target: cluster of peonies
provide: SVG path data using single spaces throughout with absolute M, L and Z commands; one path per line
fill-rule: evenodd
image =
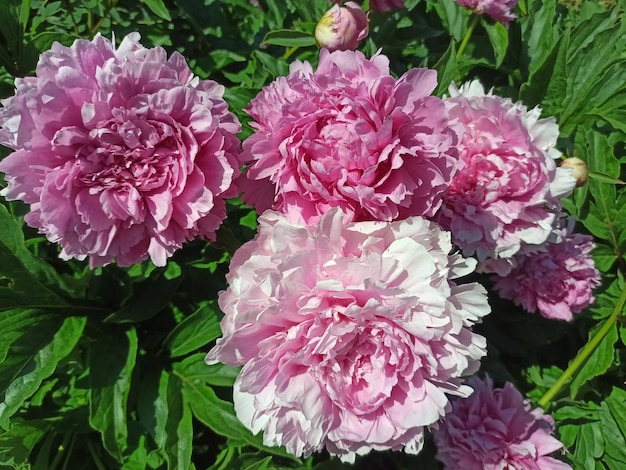
M 484 380 L 474 377 L 467 382 L 474 389 L 474 393 L 467 399 L 459 398 L 453 400 L 451 411 L 439 425 L 433 434 L 438 451 L 437 457 L 444 465 L 445 470 L 498 470 L 505 469 L 528 470 L 572 470 L 569 465 L 549 455 L 562 448 L 563 444 L 553 437 L 554 423 L 551 417 L 543 413 L 541 409 L 532 409 L 530 402 L 524 399 L 511 383 L 507 382 L 503 388 L 494 388 L 491 380 L 488 376 Z
M 211 239 L 226 215 L 224 198 L 236 196 L 238 192 L 232 184 L 240 170 L 238 133 L 242 128 L 222 97 L 224 88 L 215 82 L 194 77 L 182 56 L 175 52 L 169 59 L 162 48 L 146 49 L 139 42 L 139 34 L 133 33 L 125 37 L 117 48 L 100 34 L 91 41 L 78 40 L 69 48 L 56 43 L 40 57 L 35 76 L 16 80 L 16 95 L 3 101 L 0 113 L 0 144 L 16 150 L 0 163 L 9 185 L 0 193 L 10 200 L 22 200 L 31 206 L 25 220 L 30 226 L 38 228 L 48 239 L 61 245 L 63 259 L 89 257 L 91 267 L 106 265 L 114 260 L 120 265 L 128 266 L 150 257 L 156 265 L 163 266 L 170 255 L 186 241 L 198 237 Z

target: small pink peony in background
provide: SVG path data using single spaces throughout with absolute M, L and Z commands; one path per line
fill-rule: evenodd
M 570 194 L 576 184 L 570 170 L 558 168 L 554 160 L 561 154 L 554 148 L 559 132 L 554 118 L 539 119 L 540 109 L 529 110 L 524 105 L 485 92 L 477 80 L 463 85 L 460 89 L 450 88 L 451 97 L 446 99 L 451 118 L 459 121 L 464 127 L 463 137 L 459 145 L 460 167 L 444 196 L 444 201 L 436 220 L 452 232 L 453 240 L 463 251 L 465 256 L 475 255 L 480 260 L 510 258 L 526 245 L 535 246 L 543 244 L 553 235 L 561 198 Z
M 376 12 L 387 12 L 396 9 L 400 9 L 404 8 L 404 0 L 370 0 L 369 5 L 370 10 Z M 341 4 L 343 0 L 334 0 L 335 4 Z M 329 2 L 333 0 L 328 0 Z
M 237 195 L 231 181 L 239 174 L 238 138 L 241 126 L 222 98 L 223 87 L 212 81 L 195 78 L 182 56 L 176 52 L 168 59 L 163 48 L 146 49 L 139 42 L 138 32 L 125 37 L 117 49 L 110 41 L 98 34 L 92 41 L 78 40 L 69 48 L 56 43 L 40 57 L 35 76 L 16 80 L 16 95 L 4 101 L 0 114 L 0 143 L 16 150 L 0 163 L 8 184 L 1 194 L 10 200 L 21 200 L 31 205 L 25 221 L 62 246 L 62 259 L 89 257 L 91 267 L 106 265 L 114 260 L 124 266 L 140 262 L 149 256 L 156 265 L 163 266 L 168 257 L 186 241 L 198 237 L 213 238 L 215 231 L 226 216 L 224 198 Z
M 512 300 L 527 311 L 533 313 L 537 311 L 545 318 L 571 321 L 574 313 L 579 313 L 595 301 L 592 290 L 600 284 L 601 279 L 599 271 L 595 267 L 591 252 L 594 247 L 591 236 L 572 233 L 572 223 L 569 227 L 563 230 L 563 236 L 560 242 L 548 243 L 541 252 L 522 255 L 513 257 L 514 267 L 506 276 L 493 276 L 494 288 L 501 297 Z
M 331 51 L 338 50 L 353 50 L 357 48 L 360 41 L 366 37 L 369 30 L 368 25 L 369 21 L 367 15 L 357 3 L 349 1 L 342 7 L 335 5 L 325 13 L 316 26 L 315 32 L 315 36 L 317 43 L 320 48 L 326 48 Z
M 433 433 L 438 452 L 437 457 L 444 465 L 445 470 L 501 470 L 505 469 L 526 470 L 572 470 L 569 465 L 549 455 L 564 447 L 554 436 L 554 421 L 539 408 L 533 409 L 529 400 L 525 400 L 509 381 L 501 388 L 494 388 L 491 379 L 487 376 L 484 381 L 474 376 L 467 384 L 474 388 L 474 392 L 469 398 L 456 398 L 452 400 L 452 409 Z
M 279 78 L 265 88 L 251 102 L 247 111 L 254 120 L 255 133 L 244 142 L 244 160 L 250 162 L 246 176 L 252 183 L 241 182 L 245 201 L 255 206 L 259 214 L 269 207 L 258 201 L 270 201 L 273 209 L 286 213 L 292 221 L 314 224 L 331 208 L 339 206 L 347 215 L 346 221 L 380 220 L 389 221 L 416 215 L 433 215 L 441 203 L 441 197 L 456 172 L 458 132 L 451 126 L 443 101 L 430 95 L 436 86 L 436 72 L 428 69 L 412 69 L 397 80 L 390 75 L 388 58 L 377 53 L 369 60 L 359 51 L 330 51 L 321 49 L 318 69 L 314 72 L 309 63 L 294 62 L 289 76 Z
M 221 324 L 223 336 L 207 356 L 207 362 L 244 366 L 234 386 L 234 403 L 238 418 L 255 433 L 263 429 L 265 445 L 284 445 L 290 453 L 305 456 L 324 448 L 347 462 L 372 450 L 401 449 L 414 454 L 422 449 L 424 428 L 438 421 L 448 409 L 448 394 L 465 396 L 472 390 L 462 384 L 461 377 L 477 370 L 479 360 L 485 353 L 485 339 L 471 332 L 470 327 L 489 311 L 484 288 L 476 283 L 457 285 L 452 280 L 472 272 L 476 261 L 451 253 L 450 235 L 420 216 L 392 223 L 374 222 L 347 223 L 340 209 L 331 209 L 315 228 L 292 224 L 280 213 L 268 211 L 259 218 L 258 238 L 245 244 L 234 254 L 227 279 L 230 287 L 219 296 L 219 304 L 225 315 Z
M 513 12 L 519 0 L 455 0 L 460 5 L 469 8 L 477 15 L 485 15 L 496 21 L 501 23 L 506 26 L 512 20 L 516 18 L 516 16 Z

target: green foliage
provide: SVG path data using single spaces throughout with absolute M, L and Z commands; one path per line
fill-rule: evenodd
M 160 269 L 148 262 L 128 268 L 112 265 L 91 272 L 85 262 L 61 262 L 57 248 L 23 223 L 24 206 L 10 202 L 0 207 L 0 468 L 65 469 L 71 468 L 124 469 L 257 469 L 438 468 L 430 439 L 419 456 L 388 452 L 372 453 L 349 466 L 322 454 L 303 460 L 289 456 L 284 449 L 268 447 L 238 421 L 232 403 L 232 390 L 240 368 L 219 364 L 207 365 L 203 359 L 221 333 L 217 293 L 226 287 L 225 278 L 233 251 L 255 235 L 257 213 L 237 199 L 228 202 L 228 216 L 215 242 L 191 241 Z M 438 71 L 437 95 L 447 94 L 448 85 L 478 78 L 495 92 L 543 109 L 542 117 L 555 116 L 561 130 L 559 150 L 588 162 L 590 181 L 564 202 L 566 210 L 578 220 L 578 230 L 595 236 L 594 260 L 603 277 L 594 305 L 569 325 L 522 312 L 503 299 L 491 298 L 493 312 L 477 329 L 489 339 L 489 354 L 482 365 L 497 381 L 512 380 L 534 402 L 543 404 L 554 416 L 559 435 L 569 451 L 563 458 L 579 469 L 626 469 L 626 317 L 622 308 L 626 267 L 626 33 L 623 0 L 607 8 L 594 1 L 520 0 L 516 19 L 506 27 L 471 13 L 451 0 L 406 0 L 406 9 L 370 15 L 370 34 L 360 47 L 369 56 L 382 47 L 396 76 L 413 67 L 432 67 Z M 259 0 L 260 9 L 247 0 L 0 0 L 0 97 L 13 94 L 13 79 L 34 73 L 38 56 L 56 41 L 68 45 L 78 38 L 90 39 L 97 33 L 118 39 L 132 31 L 140 31 L 143 43 L 181 52 L 199 77 L 214 79 L 225 86 L 224 97 L 243 124 L 242 140 L 253 132 L 245 110 L 263 86 L 288 73 L 294 59 L 317 64 L 318 52 L 313 34 L 317 20 L 331 5 L 325 0 Z M 583 358 L 581 351 L 597 339 L 595 346 Z

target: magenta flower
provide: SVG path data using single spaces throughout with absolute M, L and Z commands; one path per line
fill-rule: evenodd
M 175 52 L 169 59 L 162 48 L 145 49 L 139 42 L 139 34 L 127 35 L 117 49 L 110 41 L 99 35 L 91 41 L 78 40 L 69 48 L 56 43 L 40 57 L 35 76 L 16 80 L 16 95 L 3 101 L 4 108 L 0 110 L 0 143 L 17 150 L 0 163 L 9 186 L 0 193 L 10 200 L 21 200 L 31 205 L 25 221 L 62 246 L 62 259 L 89 257 L 91 267 L 106 265 L 114 260 L 124 266 L 140 262 L 149 256 L 156 265 L 163 266 L 167 258 L 187 240 L 197 237 L 211 238 L 225 216 L 225 197 L 236 196 L 237 191 L 230 185 L 239 172 L 238 139 L 240 124 L 222 99 L 223 87 L 214 82 L 194 77 L 182 56 Z
M 591 236 L 571 233 L 573 226 L 563 230 L 563 239 L 556 243 L 548 243 L 542 251 L 536 253 L 517 255 L 513 258 L 514 268 L 505 276 L 493 276 L 494 288 L 501 297 L 512 300 L 527 311 L 532 313 L 537 311 L 546 318 L 571 321 L 574 313 L 579 313 L 595 301 L 592 290 L 600 284 L 600 274 L 595 267 L 591 252 L 594 247 Z
M 452 400 L 452 410 L 432 433 L 438 449 L 437 458 L 444 464 L 445 470 L 572 470 L 569 465 L 548 455 L 564 446 L 554 436 L 554 421 L 539 408 L 533 409 L 529 400 L 525 400 L 509 381 L 503 388 L 494 388 L 490 378 L 486 377 L 484 381 L 474 377 L 467 383 L 476 391 L 468 398 L 457 398 Z
M 513 12 L 519 0 L 455 0 L 460 5 L 469 8 L 477 15 L 485 15 L 496 21 L 501 23 L 506 26 L 512 20 L 516 18 L 516 16 Z
M 450 87 L 451 97 L 446 100 L 451 118 L 456 119 L 464 126 L 464 134 L 459 146 L 461 168 L 449 187 L 437 219 L 452 234 L 454 243 L 462 249 L 465 256 L 477 255 L 478 260 L 509 258 L 526 245 L 542 245 L 554 231 L 561 198 L 571 193 L 576 183 L 569 170 L 557 168 L 555 161 L 560 155 L 554 148 L 559 132 L 554 118 L 539 119 L 540 110 L 536 108 L 530 111 L 520 103 L 484 92 L 480 84 L 475 81 L 458 88 Z
M 348 462 L 372 450 L 399 449 L 415 454 L 422 448 L 424 428 L 440 420 L 448 406 L 448 394 L 466 396 L 471 390 L 461 384 L 461 376 L 475 372 L 485 351 L 485 341 L 468 328 L 489 312 L 485 289 L 477 283 L 457 285 L 451 280 L 472 272 L 475 262 L 451 253 L 449 234 L 419 216 L 392 223 L 362 222 L 344 224 L 344 215 L 336 208 L 321 217 L 317 228 L 291 224 L 284 215 L 270 210 L 260 217 L 258 238 L 242 246 L 233 256 L 228 277 L 229 287 L 218 299 L 225 316 L 221 324 L 223 336 L 207 356 L 207 362 L 244 366 L 234 386 L 234 406 L 240 420 L 255 433 L 263 429 L 265 445 L 284 445 L 294 455 L 308 455 L 324 448 Z
M 342 7 L 335 5 L 325 13 L 316 26 L 315 32 L 315 36 L 317 43 L 320 48 L 326 48 L 331 51 L 338 50 L 353 50 L 357 48 L 360 41 L 368 36 L 369 28 L 369 22 L 367 14 L 363 11 L 359 5 L 350 1 Z
M 359 51 L 330 51 L 321 49 L 318 69 L 314 72 L 309 64 L 295 61 L 288 77 L 281 77 L 268 86 L 252 101 L 247 111 L 255 120 L 256 132 L 244 142 L 244 159 L 251 162 L 247 174 L 252 183 L 243 184 L 244 200 L 254 205 L 260 213 L 271 205 L 276 210 L 286 213 L 292 221 L 314 224 L 331 208 L 339 206 L 347 215 L 346 221 L 380 220 L 389 221 L 416 215 L 433 215 L 441 203 L 441 197 L 455 173 L 458 158 L 456 146 L 459 136 L 451 126 L 443 101 L 429 94 L 436 88 L 436 72 L 425 69 L 412 69 L 397 80 L 389 74 L 388 59 L 378 53 L 368 60 Z

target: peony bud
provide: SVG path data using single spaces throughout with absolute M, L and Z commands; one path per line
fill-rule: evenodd
M 315 35 L 317 43 L 320 48 L 326 48 L 331 51 L 340 50 L 353 50 L 358 47 L 358 43 L 368 35 L 368 16 L 356 2 L 349 1 L 342 7 L 335 5 L 325 13 L 316 26 Z
M 587 165 L 584 161 L 579 158 L 575 157 L 570 157 L 563 160 L 560 165 L 563 168 L 570 168 L 573 170 L 572 175 L 576 180 L 576 187 L 582 186 L 586 183 L 588 175 L 588 169 Z

